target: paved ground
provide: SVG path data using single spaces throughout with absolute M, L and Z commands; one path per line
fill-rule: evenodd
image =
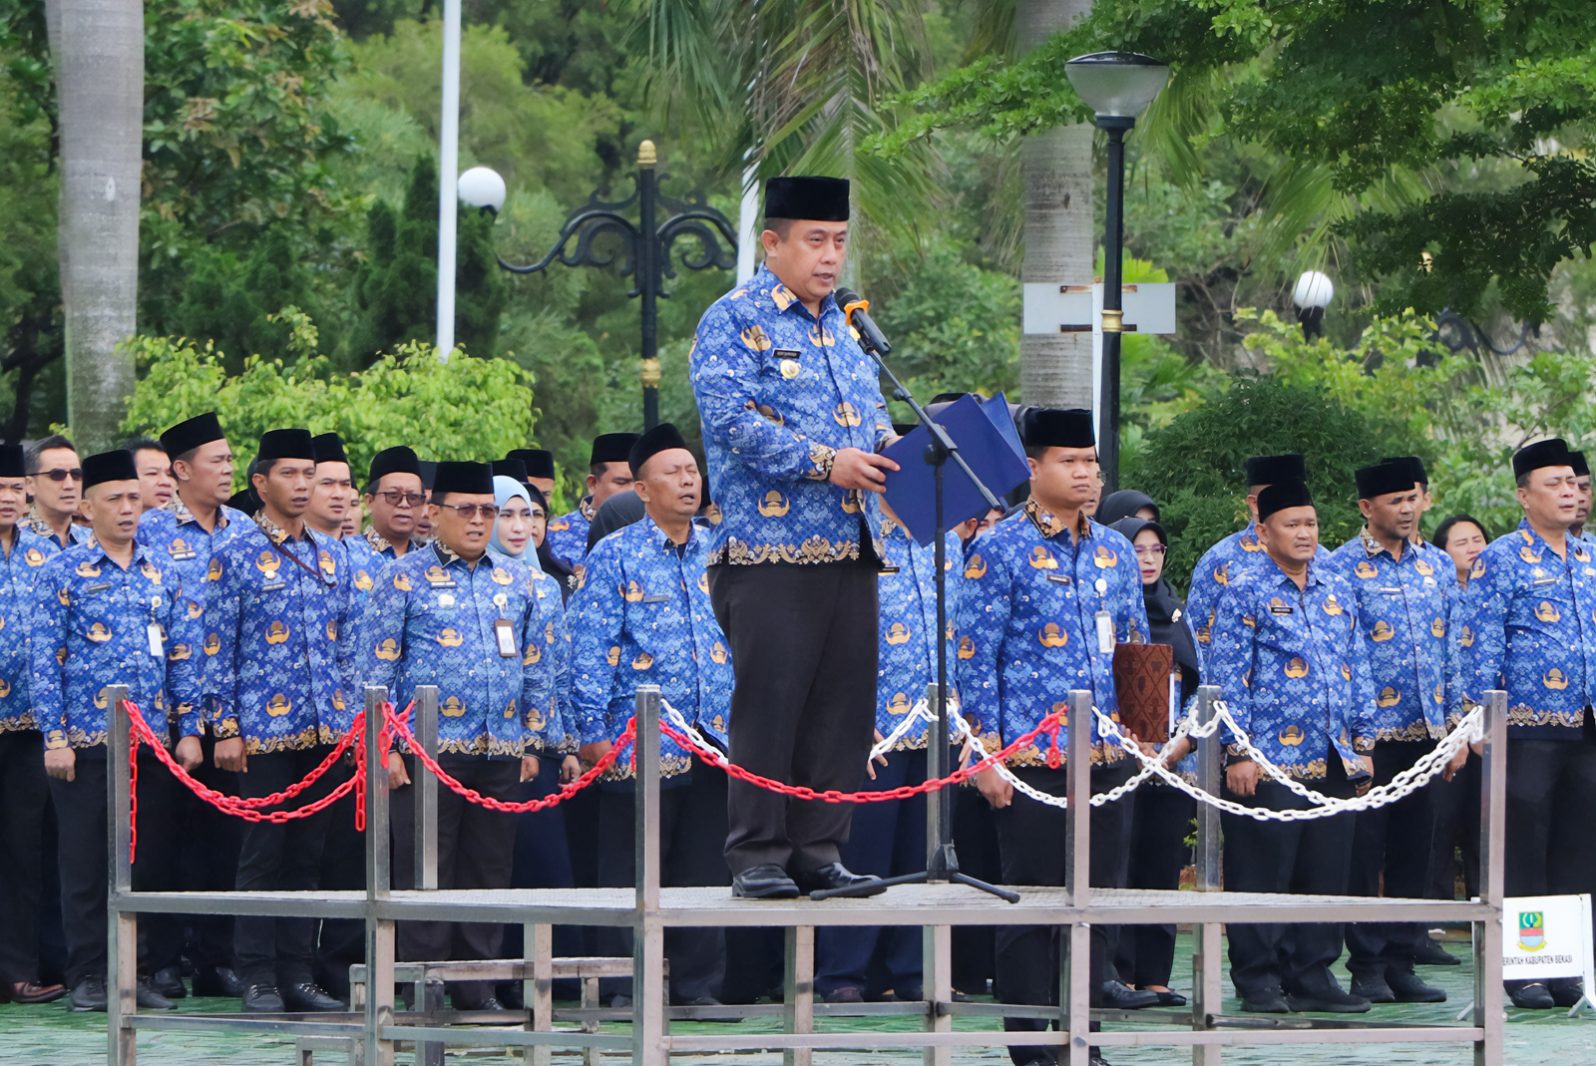
M 104 1016 L 72 1015 L 60 1003 L 41 1007 L 0 1006 L 0 1066 L 89 1066 L 105 1062 Z M 139 1066 L 296 1066 L 291 1042 L 216 1034 L 162 1034 L 146 1034 L 139 1038 Z M 1596 1014 L 1569 1021 L 1562 1012 L 1510 1012 L 1506 1059 L 1508 1066 L 1596 1066 Z M 1337 1066 L 1364 1062 L 1387 1066 L 1464 1066 L 1472 1061 L 1471 1051 L 1460 1045 L 1366 1045 L 1362 1048 L 1331 1047 L 1227 1052 L 1224 1062 L 1238 1066 Z M 1377 1008 L 1379 1018 L 1425 1023 L 1449 1023 L 1471 997 L 1471 974 L 1468 964 L 1458 967 L 1430 968 L 1423 971 L 1426 978 L 1448 989 L 1450 1003 L 1433 1007 Z M 1115 1049 L 1109 1059 L 1116 1066 L 1162 1066 L 1190 1061 L 1189 1054 L 1176 1048 Z M 835 1066 L 918 1062 L 918 1056 L 872 1052 L 817 1054 L 815 1062 Z M 735 1058 L 679 1057 L 672 1063 L 735 1063 L 739 1066 L 769 1066 L 780 1062 L 780 1055 L 748 1055 Z M 505 1056 L 464 1052 L 450 1055 L 449 1062 L 461 1066 L 510 1066 Z M 1006 1054 L 993 1048 L 959 1053 L 957 1063 L 986 1066 L 1007 1062 Z M 229 1000 L 185 1001 L 184 1010 L 233 1010 Z M 832 1022 L 835 1031 L 859 1031 L 882 1022 Z M 684 1027 L 719 1034 L 738 1031 L 727 1025 Z M 1184 937 L 1176 974 L 1190 973 Z M 574 1055 L 557 1055 L 556 1062 L 578 1063 Z M 747 1024 L 742 1032 L 764 1031 L 767 1027 Z M 900 1021 L 892 1028 L 910 1028 Z M 971 1022 L 959 1028 L 980 1028 Z

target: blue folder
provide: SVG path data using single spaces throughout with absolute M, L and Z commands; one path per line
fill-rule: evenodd
M 1001 394 L 985 401 L 968 394 L 932 416 L 942 426 L 976 476 L 999 498 L 1029 479 L 1029 467 L 1005 397 Z M 885 499 L 920 545 L 931 544 L 936 532 L 934 469 L 924 458 L 931 437 L 924 426 L 920 426 L 891 445 L 882 453 L 899 464 L 901 470 L 886 477 Z M 955 460 L 944 464 L 944 521 L 948 528 L 986 512 L 989 505 Z

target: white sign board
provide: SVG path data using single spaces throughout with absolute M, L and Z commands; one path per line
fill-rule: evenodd
M 1588 894 L 1505 898 L 1503 920 L 1503 979 L 1537 981 L 1583 977 L 1587 994 L 1596 991 L 1596 949 L 1593 945 L 1591 899 Z

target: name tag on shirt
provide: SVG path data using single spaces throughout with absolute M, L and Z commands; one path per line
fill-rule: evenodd
M 670 597 L 665 595 L 648 595 L 643 597 L 641 602 L 647 604 L 669 603 Z
M 1116 638 L 1112 616 L 1106 611 L 1097 611 L 1095 618 L 1097 639 L 1100 653 L 1110 654 L 1115 650 Z
M 161 626 L 155 622 L 151 622 L 146 626 L 149 653 L 155 658 L 164 658 L 164 634 Z
M 83 591 L 85 595 L 89 595 L 110 590 L 110 583 L 97 583 L 85 587 Z
M 1558 577 L 1554 575 L 1550 575 L 1543 577 L 1534 579 L 1532 584 L 1536 587 L 1555 584 L 1559 581 Z
M 1294 613 L 1294 608 L 1288 605 L 1280 604 L 1271 604 L 1269 609 L 1271 614 L 1276 615 L 1290 615 Z
M 1046 579 L 1050 582 L 1068 585 L 1072 583 L 1072 579 L 1071 575 L 1065 574 L 1049 574 Z
M 500 618 L 495 623 L 495 635 L 498 652 L 502 658 L 515 658 L 517 654 L 513 629 L 511 622 L 507 619 Z

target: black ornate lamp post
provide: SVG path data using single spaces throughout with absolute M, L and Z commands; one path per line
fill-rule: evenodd
M 635 192 L 622 202 L 602 201 L 598 192 L 568 216 L 553 247 L 540 261 L 520 266 L 497 256 L 500 267 L 515 274 L 539 273 L 557 261 L 567 266 L 617 267 L 620 274 L 635 279 L 629 297 L 641 297 L 641 369 L 645 430 L 657 424 L 660 368 L 657 356 L 657 300 L 671 295 L 664 288 L 664 280 L 675 276 L 671 245 L 680 237 L 697 239 L 699 248 L 682 256 L 682 265 L 691 270 L 736 268 L 736 230 L 723 214 L 708 205 L 700 192 L 684 200 L 661 194 L 655 144 L 646 139 L 639 145 Z M 457 186 L 463 203 L 497 213 L 505 201 L 505 185 L 500 175 L 482 166 L 463 172 Z M 626 213 L 635 204 L 638 212 L 635 223 Z M 670 212 L 662 222 L 658 216 Z

